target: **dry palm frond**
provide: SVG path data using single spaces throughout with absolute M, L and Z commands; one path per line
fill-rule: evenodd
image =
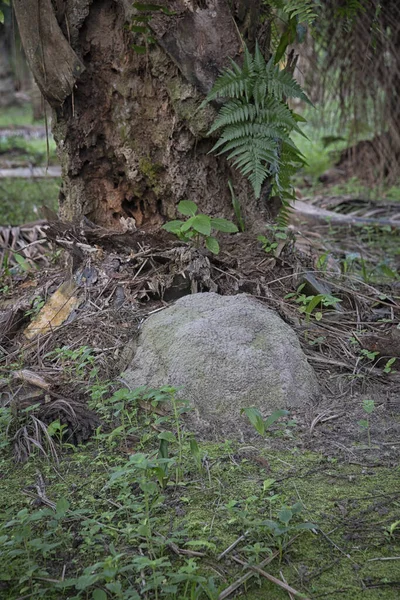
M 48 432 L 46 424 L 31 413 L 27 418 L 26 423 L 18 428 L 11 439 L 13 445 L 15 461 L 20 462 L 26 462 L 31 454 L 37 449 L 47 458 L 51 458 L 58 464 L 58 456 L 55 444 Z M 8 434 L 13 424 L 12 420 L 8 428 Z

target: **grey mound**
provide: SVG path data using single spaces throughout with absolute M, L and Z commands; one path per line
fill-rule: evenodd
M 138 339 L 136 352 L 132 364 L 122 376 L 131 388 L 144 385 L 155 388 L 165 385 L 181 387 L 180 396 L 189 400 L 192 407 L 191 427 L 203 433 L 209 431 L 229 433 L 239 432 L 246 421 L 240 412 L 243 407 L 257 407 L 265 416 L 276 409 L 300 407 L 312 401 L 318 393 L 318 386 L 313 369 L 308 363 L 294 331 L 274 312 L 250 296 L 243 294 L 232 296 L 223 296 L 213 293 L 201 293 L 181 298 L 172 306 L 150 316 L 144 324 Z

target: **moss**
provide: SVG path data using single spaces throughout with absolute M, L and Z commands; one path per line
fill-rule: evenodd
M 387 584 L 400 579 L 400 565 L 398 561 L 370 561 L 370 559 L 398 556 L 400 552 L 399 535 L 385 536 L 385 527 L 398 519 L 398 491 L 399 469 L 376 467 L 367 470 L 361 466 L 345 464 L 317 453 L 299 451 L 295 441 L 289 441 L 285 452 L 268 448 L 268 438 L 260 447 L 239 445 L 228 440 L 223 444 L 209 443 L 199 444 L 206 459 L 207 469 L 201 473 L 195 468 L 188 444 L 184 445 L 184 478 L 182 486 L 168 486 L 164 494 L 166 498 L 153 526 L 164 535 L 185 529 L 187 541 L 205 541 L 215 545 L 215 550 L 208 551 L 209 557 L 199 563 L 205 576 L 215 576 L 215 572 L 209 565 L 215 561 L 215 557 L 247 530 L 252 532 L 239 548 L 243 556 L 243 544 L 252 545 L 257 538 L 257 523 L 265 519 L 276 518 L 281 505 L 291 506 L 300 499 L 305 508 L 296 522 L 315 522 L 325 534 L 294 530 L 288 537 L 299 536 L 286 552 L 282 561 L 274 560 L 265 570 L 279 578 L 281 570 L 290 585 L 311 597 L 325 596 L 340 600 L 393 600 L 398 597 L 398 589 Z M 112 467 L 124 464 L 127 458 L 115 447 L 90 444 L 65 455 L 56 472 L 50 464 L 36 458 L 24 466 L 14 464 L 10 456 L 4 453 L 0 465 L 3 476 L 0 480 L 0 514 L 9 508 L 13 514 L 31 502 L 22 490 L 35 484 L 38 470 L 46 481 L 46 494 L 52 501 L 66 496 L 73 510 L 84 507 L 104 523 L 115 508 L 115 498 L 106 486 Z M 247 600 L 262 598 L 287 599 L 287 593 L 262 578 L 252 578 L 243 592 Z M 78 573 L 89 564 L 98 560 L 104 549 L 101 544 L 86 552 L 75 551 L 71 570 Z M 228 558 L 222 565 L 227 579 L 218 583 L 223 589 L 242 575 L 242 569 Z M 51 572 L 59 573 L 66 557 L 60 555 L 47 562 Z M 49 591 L 47 598 L 66 597 Z M 119 549 L 119 539 L 115 536 L 113 543 Z M 228 508 L 235 501 L 237 512 Z
M 184 82 L 178 77 L 168 80 L 167 89 L 175 112 L 180 120 L 185 121 L 192 134 L 196 137 L 205 137 L 215 117 L 215 111 L 209 106 L 199 109 L 200 103 L 203 100 L 192 86 Z
M 149 186 L 154 192 L 157 196 L 161 191 L 161 188 L 159 182 L 159 174 L 161 167 L 161 165 L 154 163 L 147 157 L 141 157 L 139 160 L 139 169 L 142 174 L 146 179 Z

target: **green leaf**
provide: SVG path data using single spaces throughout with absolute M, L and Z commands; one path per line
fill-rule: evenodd
M 211 224 L 212 228 L 218 231 L 224 232 L 227 233 L 234 233 L 238 232 L 238 229 L 236 225 L 230 221 L 226 219 L 222 218 L 211 218 Z
M 216 238 L 210 236 L 206 238 L 205 244 L 207 249 L 211 252 L 216 255 L 219 254 L 220 248 L 219 244 Z
M 179 212 L 183 215 L 188 216 L 195 216 L 197 212 L 198 209 L 197 204 L 191 201 L 187 200 L 186 201 L 182 201 L 178 204 L 177 208 Z
M 56 506 L 56 513 L 62 515 L 66 514 L 68 510 L 70 505 L 68 501 L 64 496 L 57 501 Z
M 142 33 L 143 34 L 148 32 L 149 30 L 147 26 L 132 25 L 131 27 L 131 31 L 138 33 Z
M 281 409 L 274 411 L 264 422 L 265 429 L 267 429 L 280 418 L 289 414 L 289 411 Z
M 4 24 L 4 14 L 2 10 L 0 10 L 0 24 Z
M 292 510 L 288 508 L 284 507 L 279 511 L 278 516 L 279 520 L 286 525 L 289 523 L 293 516 Z
M 17 253 L 14 253 L 14 257 L 16 261 L 19 265 L 23 271 L 28 271 L 30 270 L 30 266 L 29 263 L 24 257 Z
M 211 219 L 207 215 L 199 214 L 194 217 L 191 225 L 195 231 L 196 231 L 206 236 L 209 236 L 211 232 Z
M 176 233 L 180 232 L 181 228 L 184 223 L 183 221 L 179 220 L 174 220 L 168 222 L 162 226 L 162 230 L 163 229 L 169 232 Z
M 161 440 L 165 440 L 172 443 L 176 442 L 176 439 L 173 433 L 168 431 L 163 431 L 165 432 L 161 432 L 157 437 Z
M 374 400 L 370 399 L 365 399 L 363 402 L 363 407 L 364 411 L 368 414 L 372 414 L 375 408 L 375 404 Z
M 144 46 L 133 44 L 132 47 L 137 54 L 141 54 L 142 55 L 146 54 L 147 50 L 148 49 Z
M 93 591 L 92 598 L 94 600 L 107 600 L 108 597 L 106 593 L 103 589 L 98 588 Z
M 265 427 L 263 418 L 259 410 L 253 407 L 249 407 L 241 409 L 241 414 L 245 414 L 248 418 L 250 422 L 256 430 L 260 435 L 265 435 Z
M 189 229 L 193 228 L 193 225 L 195 217 L 191 217 L 185 222 L 184 222 L 181 228 L 181 231 L 184 232 L 188 231 Z

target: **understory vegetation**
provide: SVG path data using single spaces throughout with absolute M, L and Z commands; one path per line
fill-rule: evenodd
M 395 2 L 352 0 L 265 0 L 257 4 L 260 15 L 241 19 L 241 8 L 253 9 L 253 2 L 226 2 L 240 50 L 211 86 L 207 70 L 218 71 L 212 61 L 204 65 L 205 81 L 187 78 L 179 62 L 187 39 L 168 41 L 169 34 L 210 3 L 182 3 L 182 13 L 154 4 L 133 2 L 134 15 L 115 46 L 131 41 L 127 52 L 102 61 L 113 67 L 96 78 L 105 28 L 120 22 L 123 3 L 84 3 L 83 32 L 58 9 L 57 24 L 81 66 L 75 41 L 82 36 L 86 74 L 73 80 L 72 90 L 56 108 L 62 180 L 49 116 L 34 122 L 30 103 L 0 110 L 0 600 L 229 600 L 233 598 L 287 600 L 397 600 L 400 596 L 400 183 L 400 111 L 397 104 L 400 87 L 400 11 Z M 313 397 L 269 410 L 244 406 L 233 431 L 210 423 L 191 426 L 204 418 L 177 387 L 131 388 L 123 375 L 134 362 L 143 322 L 185 295 L 212 292 L 227 296 L 245 294 L 282 317 L 315 381 Z M 95 100 L 105 104 L 85 113 L 92 92 L 107 77 L 116 79 Z M 12 25 L 10 2 L 0 0 L 0 21 Z M 148 133 L 127 127 L 143 111 Z M 65 220 L 55 213 L 73 198 L 76 204 Z M 206 127 L 194 122 L 201 110 L 212 115 Z M 205 375 L 195 361 L 196 386 Z M 165 49 L 158 37 L 158 26 L 170 45 Z M 197 197 L 173 196 L 189 188 Z M 254 336 L 251 348 L 260 351 L 262 343 Z M 103 39 L 92 33 L 101 22 Z M 185 188 L 186 166 L 193 187 Z M 80 2 L 62 2 L 75 10 Z M 213 353 L 212 338 L 204 351 Z
M 297 596 L 319 598 L 330 592 L 336 598 L 375 598 L 374 586 L 381 588 L 379 598 L 395 599 L 396 563 L 388 560 L 399 551 L 398 471 L 387 467 L 344 464 L 319 452 L 305 452 L 294 422 L 277 421 L 263 434 L 283 442 L 281 449 L 272 449 L 255 439 L 249 444 L 228 441 L 218 444 L 196 442 L 181 420 L 189 406 L 177 399 L 173 388 L 130 391 L 108 383 L 89 384 L 90 404 L 102 417 L 102 423 L 86 445 L 79 445 L 59 420 L 32 428 L 32 406 L 16 416 L 2 407 L 0 505 L 1 575 L 2 598 L 11 600 L 18 597 L 55 598 L 131 599 L 142 598 L 227 598 L 223 593 L 239 580 L 238 589 L 249 599 L 262 597 L 287 598 L 287 592 L 250 568 L 264 562 L 265 570 L 301 589 Z M 96 362 L 89 347 L 73 354 L 61 349 L 56 354 L 75 376 L 95 378 Z M 12 456 L 12 442 L 30 447 L 31 454 L 27 463 L 15 465 Z M 250 565 L 243 583 L 240 564 Z

